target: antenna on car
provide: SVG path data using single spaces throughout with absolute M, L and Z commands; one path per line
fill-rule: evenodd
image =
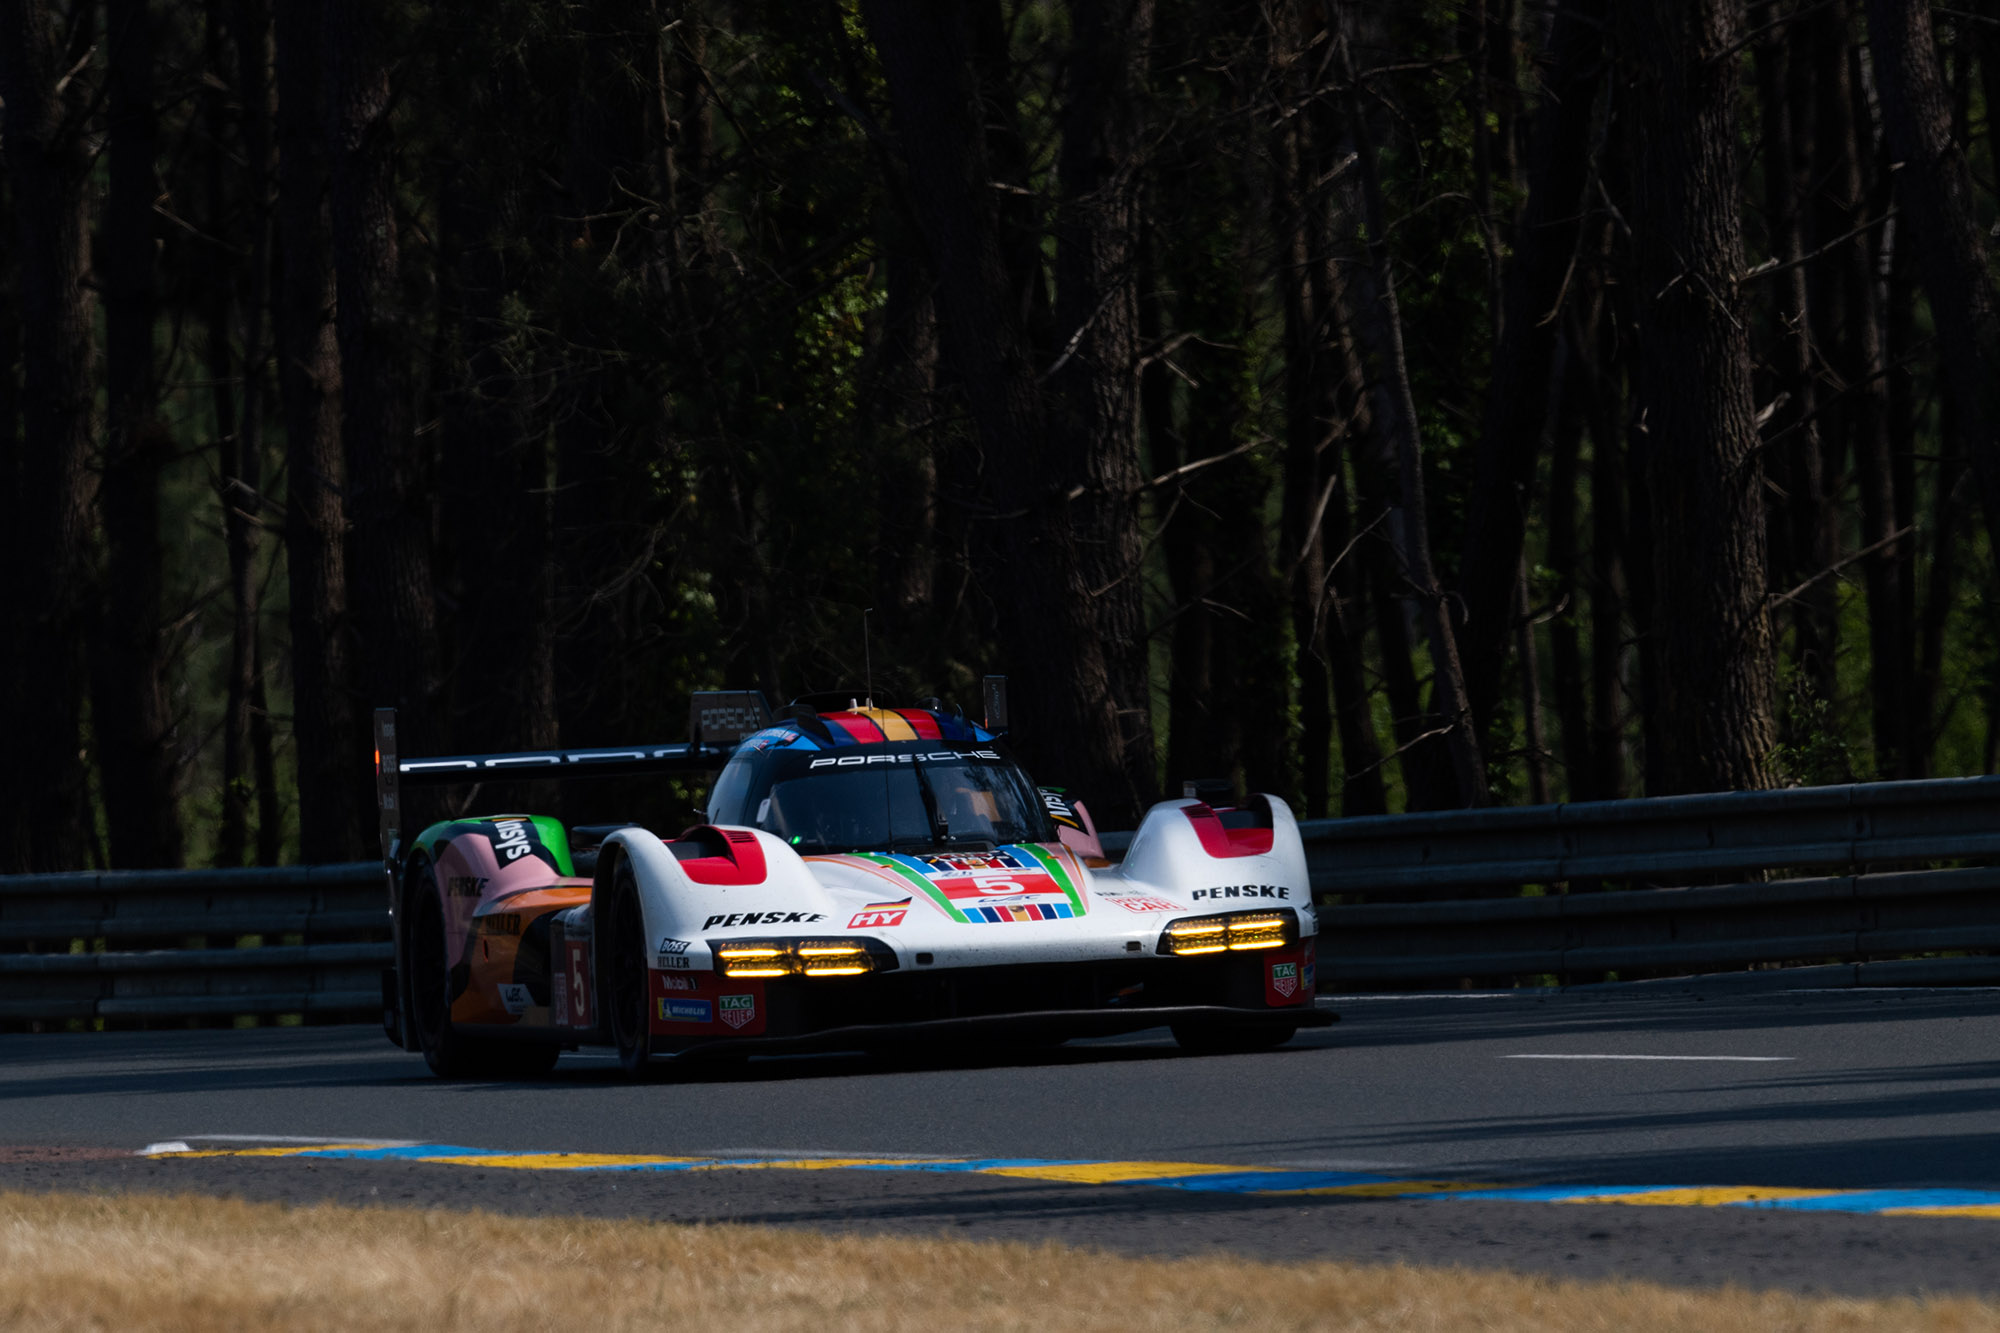
M 982 679 L 985 710 L 984 727 L 995 734 L 1005 733 L 1009 729 L 1007 677 L 1003 675 L 987 675 Z
M 864 666 L 867 708 L 871 710 L 875 707 L 872 695 L 872 655 L 870 650 L 868 618 L 874 608 L 865 608 L 863 614 Z

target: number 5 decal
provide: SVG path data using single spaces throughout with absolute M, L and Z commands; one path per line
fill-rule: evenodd
M 568 940 L 567 945 L 571 1016 L 570 1027 L 593 1027 L 592 1003 L 588 981 L 587 951 L 589 944 L 581 940 Z

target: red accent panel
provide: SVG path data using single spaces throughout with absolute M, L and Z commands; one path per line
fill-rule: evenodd
M 1215 811 L 1205 803 L 1182 808 L 1193 825 L 1205 851 L 1212 857 L 1223 859 L 1268 854 L 1273 846 L 1274 830 L 1269 828 L 1228 829 L 1223 826 Z
M 822 715 L 822 720 L 844 731 L 858 743 L 867 744 L 884 743 L 887 738 L 873 721 L 855 713 L 845 711 L 835 714 Z
M 898 715 L 910 724 L 919 739 L 928 740 L 942 740 L 942 735 L 936 719 L 929 712 L 921 710 L 896 710 Z
M 696 883 L 711 885 L 751 885 L 763 883 L 768 873 L 765 855 L 755 835 L 744 831 L 715 830 L 725 841 L 726 855 L 694 858 L 680 861 L 681 869 Z M 689 830 L 684 839 L 696 830 Z

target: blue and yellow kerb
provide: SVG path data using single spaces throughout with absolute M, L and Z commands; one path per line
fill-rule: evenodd
M 1390 1200 L 1523 1201 L 1552 1203 L 1752 1208 L 1910 1216 L 2000 1218 L 2000 1190 L 1945 1188 L 1841 1190 L 1748 1186 L 1589 1184 L 1514 1186 L 1349 1172 L 1278 1169 L 1190 1162 L 1061 1160 L 1021 1158 L 903 1158 L 845 1157 L 741 1158 L 500 1150 L 439 1144 L 336 1143 L 246 1147 L 193 1148 L 176 1143 L 149 1147 L 144 1155 L 159 1157 L 225 1157 L 392 1160 L 495 1169 L 588 1172 L 659 1172 L 741 1170 L 848 1170 L 965 1173 L 1050 1182 L 1180 1189 L 1198 1192 Z

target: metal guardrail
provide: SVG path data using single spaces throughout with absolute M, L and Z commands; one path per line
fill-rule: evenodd
M 1906 957 L 2000 950 L 2000 868 L 1922 868 L 2000 860 L 2000 777 L 1974 777 L 1305 822 L 1302 826 L 1315 895 L 1334 900 L 1322 911 L 1322 968 L 1336 985 L 1416 985 L 1545 977 L 1563 984 L 1758 966 L 1782 968 L 1703 977 L 1708 983 L 1852 985 L 2000 983 L 2000 957 Z M 1833 866 L 1862 872 L 1837 876 L 1800 876 Z
M 2000 951 L 2000 776 L 1303 822 L 1313 888 L 1322 901 L 1321 987 L 1385 987 L 1552 977 L 1564 983 L 1783 964 L 1784 972 L 1735 970 L 1710 982 L 1828 985 L 2000 982 L 2000 956 L 1915 957 Z M 0 1021 L 86 1019 L 151 1020 L 246 1014 L 371 1018 L 380 1010 L 379 970 L 389 962 L 379 862 L 346 865 L 221 871 L 160 871 L 0 877 Z M 1667 888 L 1662 885 L 1735 875 L 1738 882 Z M 1106 849 L 1122 854 L 1131 834 L 1105 833 Z M 1796 877 L 1835 866 L 1855 873 Z
M 294 1014 L 317 1017 L 373 1018 L 381 1007 L 380 971 L 391 959 L 379 861 L 329 866 L 0 876 L 0 1021 L 161 1020 L 222 1016 Z
M 2000 775 L 1465 811 L 1436 812 L 1306 822 L 1303 826 L 1315 892 L 1338 895 L 1403 896 L 1479 887 L 1605 879 L 1663 884 L 1738 872 L 1952 860 L 2000 859 Z
M 1900 955 L 2000 949 L 2000 869 L 1981 867 L 1675 888 L 1417 903 L 1384 903 L 1323 908 L 1321 966 L 1339 984 L 1431 984 L 1452 979 L 1551 976 L 1565 983 L 1611 973 L 1692 973 L 1730 967 L 1839 960 L 1845 966 L 1871 968 L 1845 984 L 1917 984 L 1920 978 L 2000 981 L 2000 958 L 1902 959 Z M 1840 984 L 1829 973 L 1819 984 Z

